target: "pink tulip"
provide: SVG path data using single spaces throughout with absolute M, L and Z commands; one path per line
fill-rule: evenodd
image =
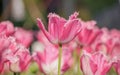
M 113 37 L 120 37 L 120 31 L 116 29 L 112 29 L 110 32 Z
M 86 22 L 82 21 L 82 24 L 84 27 L 81 31 L 77 36 L 77 38 L 80 44 L 84 46 L 89 45 L 91 45 L 93 43 L 97 36 L 101 34 L 101 32 L 99 28 L 95 26 L 96 24 L 96 22 L 94 21 L 88 21 Z
M 114 52 L 112 52 L 115 47 L 120 47 L 118 45 L 120 44 L 119 40 L 120 42 L 120 37 L 118 33 L 116 32 L 113 33 L 113 31 L 109 31 L 107 28 L 103 28 L 101 29 L 102 33 L 98 38 L 97 36 L 97 38 L 92 46 L 92 48 L 94 48 L 96 50 L 101 50 L 99 51 L 104 50 L 102 51 L 106 53 L 104 54 L 107 54 L 112 55 L 110 54 Z
M 109 50 L 111 49 L 111 46 L 108 45 L 110 45 L 110 41 L 111 37 L 108 29 L 106 28 L 102 28 L 101 30 L 101 34 L 97 36 L 95 40 L 92 44 L 91 47 L 93 51 L 97 51 L 95 50 L 99 51 L 103 51 L 106 55 L 108 51 Z
M 35 60 L 38 64 L 41 71 L 45 74 L 49 75 L 50 74 L 57 75 L 58 71 L 58 53 L 59 51 L 57 46 L 56 48 L 53 44 L 53 46 L 49 46 L 45 47 L 44 51 L 42 52 L 37 52 L 33 54 L 35 55 L 33 55 Z M 63 73 L 69 69 L 70 68 L 73 61 L 71 57 L 71 53 L 67 50 L 70 50 L 67 48 L 63 48 L 62 58 L 61 67 L 61 73 Z
M 31 57 L 28 49 L 26 48 L 21 44 L 20 44 L 17 42 L 15 37 L 13 37 L 14 29 L 14 27 L 12 23 L 8 21 L 4 21 L 0 23 L 0 48 L 1 46 L 0 51 L 0 73 L 3 72 L 4 72 L 5 68 L 6 65 L 7 69 L 10 68 L 8 69 L 14 72 L 20 72 L 25 70 L 28 66 L 31 60 Z M 24 32 L 20 34 L 26 33 Z M 25 34 L 24 36 L 26 36 Z M 29 37 L 31 37 L 30 35 Z
M 120 66 L 119 64 L 120 60 L 120 49 L 119 51 L 120 47 L 120 31 L 116 30 L 117 29 L 109 30 L 106 28 L 102 28 L 101 31 L 102 29 L 102 34 L 97 38 L 93 46 L 94 49 L 95 47 L 95 50 L 100 51 L 107 55 L 109 58 L 110 59 L 116 61 L 113 63 L 115 68 L 118 73 L 119 74 L 120 74 L 120 70 L 119 72 Z
M 116 61 L 114 64 L 114 66 L 118 74 L 119 75 L 120 75 L 120 31 L 115 29 L 114 29 L 110 31 L 111 37 L 111 41 L 109 46 L 112 48 L 108 51 L 110 57 Z
M 22 48 L 16 52 L 11 58 L 8 58 L 9 62 L 9 67 L 11 71 L 16 72 L 21 72 L 25 70 L 26 70 L 26 69 L 30 63 L 31 59 L 31 57 L 28 49 L 23 48 L 22 50 Z
M 81 67 L 84 74 L 85 75 L 106 75 L 106 74 L 109 70 L 111 67 L 113 63 L 113 61 L 109 59 L 108 58 L 107 56 L 100 52 L 96 52 L 92 54 L 85 51 L 84 52 L 82 56 L 80 62 L 81 60 Z
M 38 18 L 37 21 L 39 27 L 45 35 L 49 41 L 55 44 L 61 44 L 70 42 L 73 38 L 74 40 L 74 38 L 81 30 L 82 26 L 79 18 L 77 18 L 78 14 L 76 11 L 74 14 L 70 16 L 68 20 L 66 20 L 63 18 L 55 14 L 51 13 L 48 15 L 49 20 L 48 25 L 48 31 L 46 31 L 46 30 L 41 20 L 41 19 Z
M 21 72 L 25 70 L 28 66 L 31 60 L 31 57 L 28 49 L 26 49 L 23 45 L 16 43 L 16 41 L 14 37 L 10 37 L 8 38 L 10 42 L 10 44 L 8 48 L 7 48 L 3 54 L 3 56 L 4 58 L 2 59 L 6 60 L 6 64 L 7 62 L 9 66 L 8 67 L 11 71 L 16 72 Z
M 120 31 L 117 30 L 115 31 L 112 30 L 111 33 L 111 42 L 110 46 L 113 47 L 111 49 L 111 53 L 109 50 L 109 55 L 110 53 L 113 57 L 116 56 L 117 56 L 118 59 L 120 59 Z
M 33 40 L 33 35 L 32 31 L 24 30 L 26 29 L 18 28 L 16 27 L 14 35 L 15 39 L 16 37 L 17 42 L 21 43 L 22 44 L 26 47 L 29 47 Z
M 14 33 L 14 28 L 13 24 L 9 21 L 2 21 L 4 22 L 0 22 L 0 36 L 2 34 L 3 36 L 4 34 L 8 36 Z

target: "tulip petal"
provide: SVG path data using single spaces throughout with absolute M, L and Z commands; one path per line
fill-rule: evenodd
M 76 19 L 72 20 L 68 20 L 68 22 L 64 25 L 64 29 L 62 33 L 61 31 L 62 35 L 60 39 L 61 44 L 62 43 L 66 43 L 70 41 L 80 32 L 81 28 L 81 24 L 79 19 Z
M 86 55 L 84 55 L 82 56 L 80 62 L 81 60 L 81 68 L 84 74 L 85 75 L 94 75 L 91 68 L 90 63 L 90 58 L 89 60 L 90 56 Z
M 41 20 L 42 19 L 37 18 L 37 22 L 38 26 L 47 38 L 50 42 L 55 43 L 57 43 L 57 40 L 54 40 L 56 39 L 52 37 L 46 30 Z
M 3 35 L 3 33 L 8 36 L 14 33 L 14 25 L 9 21 L 4 21 L 0 23 L 0 33 L 2 33 Z
M 1 27 L 1 23 L 0 25 L 0 33 L 7 28 L 5 27 L 7 26 L 3 25 Z
M 59 16 L 55 14 L 50 13 L 48 16 L 49 20 L 48 29 L 49 33 L 58 40 L 59 38 L 62 34 L 61 32 L 63 31 L 64 25 L 66 22 L 67 21 L 63 18 L 62 18 Z
M 70 17 L 69 15 L 69 20 L 76 19 L 79 14 L 78 12 L 74 12 Z
M 3 64 L 4 64 L 1 59 L 0 57 L 0 74 L 2 72 L 3 68 Z

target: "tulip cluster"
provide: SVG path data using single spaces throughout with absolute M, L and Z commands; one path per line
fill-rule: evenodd
M 54 13 L 50 13 L 48 16 L 48 25 L 47 30 L 44 26 L 41 19 L 37 18 L 37 24 L 40 29 L 39 31 L 26 30 L 22 28 L 18 27 L 14 27 L 14 26 L 11 22 L 7 21 L 0 22 L 0 70 L 0 74 L 5 75 L 9 72 L 14 73 L 12 74 L 16 75 L 16 73 L 22 73 L 28 71 L 33 63 L 37 63 L 39 70 L 37 70 L 30 75 L 42 75 L 40 74 L 49 75 L 109 75 L 120 75 L 120 31 L 116 29 L 113 29 L 109 30 L 109 29 L 105 27 L 101 28 L 98 27 L 96 21 L 93 20 L 89 21 L 84 21 L 78 17 L 79 13 L 75 12 L 66 20 L 65 18 L 61 17 Z M 114 71 L 114 74 L 111 73 L 111 70 Z M 35 72 L 38 71 L 40 72 Z

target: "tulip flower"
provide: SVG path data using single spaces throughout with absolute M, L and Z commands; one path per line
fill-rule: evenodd
M 99 30 L 102 32 L 100 33 L 102 34 L 98 35 L 94 41 L 91 46 L 92 50 L 94 51 L 98 50 L 96 51 L 103 51 L 106 55 L 109 49 L 110 51 L 111 47 L 110 45 L 111 39 L 111 37 L 108 29 L 107 28 L 103 28 Z
M 113 61 L 108 59 L 108 57 L 102 53 L 100 52 L 96 52 L 92 54 L 85 51 L 84 51 L 80 61 L 81 61 L 81 67 L 84 74 L 85 75 L 106 75 L 109 70 L 111 67 L 113 63 Z
M 8 69 L 14 72 L 21 72 L 25 70 L 29 64 L 31 60 L 31 57 L 28 49 L 23 46 L 23 45 L 18 43 L 18 41 L 16 41 L 16 37 L 12 36 L 14 35 L 14 27 L 12 23 L 8 21 L 4 21 L 0 23 L 0 48 L 1 46 L 0 51 L 0 72 L 2 72 L 6 69 L 5 66 L 6 64 L 7 69 Z M 16 36 L 19 37 L 20 37 L 20 33 L 18 36 L 18 32 Z M 21 32 L 22 32 L 22 30 L 20 30 Z M 30 36 L 29 36 L 30 38 L 32 37 Z M 25 58 L 26 60 L 23 59 Z M 25 32 L 22 33 L 23 34 Z M 28 40 L 27 42 L 29 42 Z M 30 34 L 31 36 L 31 33 Z M 7 66 L 8 65 L 10 66 Z
M 95 26 L 96 24 L 96 22 L 94 21 L 88 21 L 86 22 L 82 21 L 82 23 L 84 27 L 81 31 L 77 36 L 77 38 L 79 42 L 82 46 L 91 45 L 93 43 L 97 36 L 101 34 L 101 32 L 99 28 Z
M 14 37 L 10 37 L 8 38 L 10 42 L 10 44 L 3 54 L 4 58 L 2 58 L 6 60 L 6 64 L 7 62 L 9 66 L 7 67 L 13 72 L 21 72 L 25 70 L 28 66 L 31 60 L 31 57 L 28 49 L 27 49 L 22 45 L 16 42 L 15 38 Z
M 120 46 L 120 32 L 119 31 L 115 29 L 109 30 L 107 28 L 103 28 L 101 29 L 102 33 L 96 40 L 94 46 L 92 47 L 98 50 L 96 51 L 100 51 L 107 55 L 109 58 L 110 59 L 115 61 L 113 64 L 114 67 L 118 73 L 119 74 L 120 74 L 120 70 L 119 72 L 120 66 L 119 64 L 120 60 L 120 50 L 119 52 Z
M 109 51 L 108 49 L 108 53 L 110 57 L 116 61 L 113 65 L 115 69 L 118 74 L 119 75 L 120 75 L 120 31 L 116 29 L 112 29 L 110 32 L 111 36 L 110 45 L 109 43 L 110 49 Z
M 117 32 L 113 30 L 110 31 L 106 28 L 102 28 L 101 31 L 102 31 L 101 36 L 100 34 L 92 45 L 92 48 L 96 50 L 101 50 L 99 51 L 104 50 L 102 51 L 106 54 L 112 55 L 110 54 L 115 52 L 111 52 L 115 50 L 112 49 L 116 49 L 115 48 L 120 46 L 118 46 L 120 43 L 120 41 L 119 43 L 120 39 L 119 32 Z
M 41 19 L 38 18 L 37 21 L 39 27 L 44 34 L 51 43 L 56 44 L 60 46 L 58 63 L 58 75 L 62 74 L 60 73 L 61 61 L 62 48 L 62 44 L 68 43 L 68 42 L 72 41 L 81 30 L 82 28 L 81 22 L 79 18 L 77 18 L 78 14 L 76 11 L 75 13 L 70 16 L 68 20 L 66 20 L 63 18 L 57 15 L 58 14 L 50 13 L 48 16 L 49 20 L 48 25 L 48 31 L 46 30 L 41 20 Z
M 14 37 L 16 38 L 17 42 L 22 44 L 26 47 L 29 47 L 33 40 L 33 32 L 28 30 L 24 30 L 26 29 L 16 27 L 15 30 Z
M 42 19 L 37 18 L 37 22 L 39 27 L 41 30 L 45 35 L 50 42 L 56 44 L 62 44 L 70 42 L 73 38 L 74 40 L 74 38 L 81 30 L 82 26 L 79 18 L 77 18 L 78 14 L 76 11 L 75 13 L 70 16 L 68 20 L 66 20 L 63 18 L 57 15 L 58 14 L 50 13 L 48 16 L 49 20 L 48 25 L 48 31 L 46 30 L 41 20 Z
M 16 53 L 11 56 L 13 57 L 8 57 L 9 63 L 9 67 L 12 72 L 22 72 L 27 69 L 29 65 L 31 60 L 31 56 L 30 55 L 29 50 L 28 50 L 24 48 L 22 49 L 21 47 L 21 49 L 16 52 Z
M 43 52 L 40 52 L 38 51 L 33 54 L 34 59 L 38 64 L 41 71 L 42 72 L 45 74 L 50 75 L 50 74 L 55 75 L 59 74 L 58 73 L 58 65 L 57 67 L 58 63 L 58 55 L 59 51 L 58 48 L 53 45 L 54 46 L 49 46 L 45 47 L 45 48 Z M 68 48 L 63 48 L 62 59 L 61 65 L 61 69 L 59 70 L 61 70 L 61 74 L 68 70 L 71 66 L 73 61 L 71 55 L 71 54 L 68 50 Z
M 14 33 L 14 28 L 13 24 L 9 21 L 2 21 L 4 22 L 0 22 L 0 36 L 1 34 L 4 35 L 4 33 L 7 37 L 8 36 Z

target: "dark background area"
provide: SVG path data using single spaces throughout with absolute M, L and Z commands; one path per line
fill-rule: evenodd
M 86 21 L 89 20 L 96 20 L 99 27 L 107 27 L 111 29 L 111 28 L 115 28 L 120 29 L 120 1 L 118 0 L 0 0 L 0 21 L 2 21 L 9 20 L 13 22 L 15 26 L 19 26 L 23 27 L 27 29 L 37 29 L 36 23 L 36 19 L 37 17 L 42 18 L 42 19 L 47 26 L 47 15 L 51 12 L 57 13 L 58 14 L 63 17 L 68 18 L 69 15 L 76 11 L 79 12 L 80 15 L 79 16 L 80 18 Z

